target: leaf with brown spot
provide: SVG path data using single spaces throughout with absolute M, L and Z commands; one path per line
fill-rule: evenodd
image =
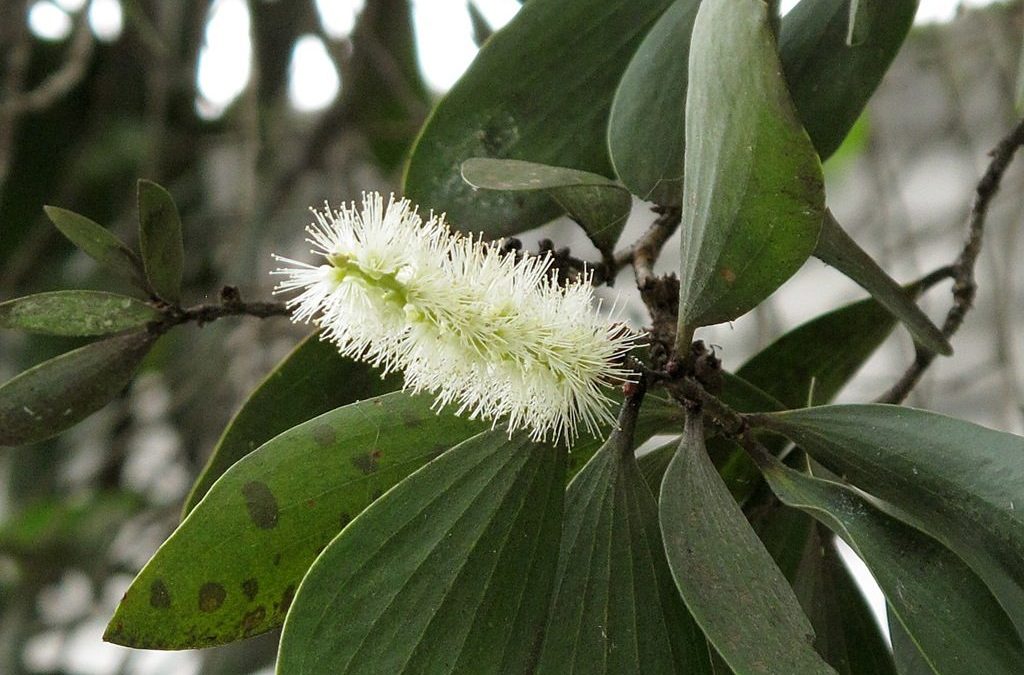
M 332 542 L 306 575 L 282 633 L 277 670 L 290 675 L 335 675 L 372 670 L 383 673 L 529 673 L 534 639 L 544 625 L 557 560 L 564 488 L 566 450 L 532 443 L 521 433 L 509 439 L 504 431 L 488 431 L 469 439 L 418 471 L 361 515 Z
M 335 409 L 277 436 L 229 468 L 138 575 L 113 617 L 105 639 L 121 644 L 144 648 L 191 648 L 227 643 L 282 624 L 289 600 L 289 589 L 301 579 L 319 552 L 343 527 L 338 514 L 360 514 L 374 499 L 434 457 L 435 446 L 451 447 L 489 425 L 432 411 L 430 399 L 397 393 Z M 201 612 L 196 602 L 204 585 L 213 580 L 227 591 L 221 605 Z M 162 580 L 172 598 L 190 599 L 158 611 L 150 605 L 150 586 L 156 578 Z M 366 474 L 353 463 L 354 458 L 367 459 L 374 450 L 380 450 L 377 471 Z M 315 439 L 327 427 L 335 436 L 335 445 L 326 452 Z M 404 417 L 415 415 L 422 423 L 414 427 L 393 422 Z M 267 608 L 262 619 L 244 618 L 260 606 Z

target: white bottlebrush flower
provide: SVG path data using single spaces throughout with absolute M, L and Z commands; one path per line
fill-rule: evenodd
M 353 204 L 314 212 L 317 221 L 307 228 L 314 253 L 324 259 L 319 266 L 274 256 L 288 266 L 273 273 L 286 277 L 274 292 L 300 291 L 289 303 L 294 309 L 293 320 L 315 323 L 342 353 L 390 371 L 403 370 L 407 390 L 433 392 L 438 406 L 453 405 L 457 413 L 476 418 L 507 421 L 510 433 L 523 427 L 538 441 L 551 437 L 572 443 L 580 426 L 597 435 L 600 423 L 613 423 L 606 389 L 631 377 L 620 361 L 639 336 L 637 332 L 602 319 L 595 311 L 589 278 L 559 286 L 551 276 L 549 258 L 519 257 L 450 230 L 441 216 L 423 221 L 408 200 L 384 202 L 379 194 L 364 195 L 361 211 Z

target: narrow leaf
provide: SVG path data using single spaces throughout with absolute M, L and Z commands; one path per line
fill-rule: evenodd
M 629 214 L 632 202 L 629 192 L 614 181 L 594 173 L 518 160 L 506 160 L 477 157 L 468 159 L 462 165 L 462 177 L 471 187 L 491 190 L 518 192 L 545 191 L 581 226 L 598 249 L 607 255 L 611 254 Z
M 770 418 L 773 428 L 791 438 L 819 462 L 871 494 L 897 507 L 893 514 L 931 536 L 960 556 L 990 588 L 1020 632 L 1024 632 L 1024 514 L 1018 507 L 1024 503 L 1024 438 L 936 414 L 904 407 L 880 405 L 837 405 L 774 413 Z
M 700 326 L 732 320 L 758 304 L 797 271 L 814 249 L 824 209 L 823 180 L 819 161 L 789 99 L 768 21 L 767 5 L 759 0 L 704 0 L 697 14 L 690 53 L 686 122 L 686 147 L 681 246 L 680 335 Z
M 687 418 L 685 435 L 663 479 L 660 498 L 660 523 L 669 565 L 686 604 L 709 640 L 730 667 L 739 673 L 835 673 L 812 649 L 813 631 L 792 590 L 753 530 L 716 471 L 705 451 L 702 425 L 697 414 Z
M 817 317 L 791 330 L 747 361 L 736 373 L 740 378 L 760 388 L 790 409 L 830 402 L 856 373 L 891 333 L 896 324 L 895 317 L 874 299 L 865 299 L 845 306 Z
M 180 296 L 184 257 L 181 224 L 177 209 L 171 196 L 164 188 L 150 181 L 140 180 L 138 184 L 138 200 L 140 231 L 140 245 L 146 276 L 158 296 L 169 302 L 175 303 L 180 301 Z
M 44 206 L 45 213 L 62 234 L 76 246 L 110 271 L 140 283 L 144 280 L 142 265 L 136 254 L 107 229 L 86 217 L 68 210 L 53 206 Z
M 707 642 L 684 606 L 669 571 L 660 539 L 656 501 L 645 483 L 633 454 L 633 426 L 636 411 L 627 406 L 620 418 L 620 427 L 570 484 L 567 493 L 561 547 L 551 610 L 539 663 L 538 673 L 588 672 L 593 673 L 712 673 Z
M 789 581 L 816 634 L 814 645 L 819 654 L 842 675 L 893 675 L 897 672 L 888 645 L 872 612 L 856 582 L 838 555 L 831 533 L 803 512 L 778 504 L 765 519 L 755 522 L 755 530 Z
M 152 344 L 154 337 L 146 331 L 138 331 L 95 342 L 44 362 L 0 385 L 0 445 L 15 446 L 44 440 L 60 433 L 104 406 L 124 389 Z
M 141 571 L 125 595 L 106 631 L 105 640 L 128 646 L 151 649 L 186 649 L 222 644 L 257 634 L 281 624 L 301 579 L 320 551 L 343 527 L 382 494 L 435 456 L 483 429 L 487 425 L 431 411 L 430 400 L 395 393 L 332 410 L 279 435 L 229 468 Z
M 918 6 L 918 0 L 803 0 L 783 18 L 779 39 L 779 47 L 786 79 L 799 115 L 822 159 L 826 159 L 836 151 L 860 115 L 868 100 L 877 87 L 908 33 Z M 852 11 L 856 12 L 852 44 L 849 44 Z
M 887 274 L 842 228 L 836 221 L 830 211 L 826 211 L 820 235 L 814 255 L 827 264 L 834 267 L 863 287 L 881 304 L 904 323 L 916 341 L 930 350 L 940 354 L 948 355 L 952 353 L 952 349 L 945 337 L 916 304 L 911 294 Z
M 650 30 L 632 58 L 617 89 L 610 114 L 608 136 L 610 154 L 616 173 L 629 190 L 642 199 L 669 206 L 680 206 L 682 197 L 685 147 L 685 115 L 688 75 L 688 57 L 693 26 L 700 0 L 675 0 Z
M 319 334 L 313 334 L 300 343 L 267 377 L 251 394 L 228 424 L 186 501 L 183 511 L 186 516 L 216 481 L 229 467 L 278 434 L 328 411 L 361 399 L 371 398 L 400 388 L 396 377 L 382 379 L 379 372 L 366 365 L 341 356 L 333 344 L 319 340 Z
M 508 439 L 503 432 L 486 432 L 462 443 L 409 478 L 364 512 L 329 545 L 304 578 L 282 634 L 277 672 L 292 675 L 334 675 L 371 670 L 383 673 L 528 673 L 533 659 L 534 641 L 543 628 L 557 560 L 564 490 L 565 451 L 530 443 L 521 435 Z
M 937 673 L 972 675 L 976 673 L 1024 673 L 1024 651 L 1013 626 L 988 589 L 959 557 L 928 536 L 874 508 L 853 490 L 837 483 L 811 477 L 792 470 L 775 461 L 765 468 L 765 476 L 774 491 L 784 503 L 803 510 L 842 537 L 866 563 L 885 594 L 892 611 Z
M 23 297 L 0 304 L 0 328 L 10 328 L 45 334 L 69 336 L 84 336 L 107 335 L 143 327 L 150 322 L 159 321 L 163 316 L 151 306 L 128 296 L 92 291 L 57 291 Z
M 560 214 L 559 207 L 549 196 L 503 192 L 476 192 L 459 177 L 462 162 L 472 157 L 510 158 L 564 166 L 608 176 L 612 175 L 606 140 L 608 116 L 613 95 L 625 68 L 647 30 L 669 4 L 669 0 L 584 0 L 567 4 L 559 0 L 530 0 L 513 19 L 486 42 L 465 74 L 439 103 L 423 128 L 405 174 L 403 193 L 423 208 L 446 212 L 453 224 L 463 230 L 496 237 L 536 227 Z

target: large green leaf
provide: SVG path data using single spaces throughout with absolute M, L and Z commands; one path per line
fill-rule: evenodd
M 909 31 L 919 0 L 859 0 L 855 35 L 859 38 L 851 45 L 847 40 L 850 26 L 851 0 L 802 0 L 782 21 L 779 44 L 783 67 L 792 97 L 802 121 L 822 158 L 827 158 L 839 147 L 878 85 Z
M 680 307 L 679 314 L 681 336 L 700 326 L 732 320 L 754 307 L 797 271 L 815 248 L 825 205 L 821 165 L 789 99 L 768 20 L 767 5 L 759 0 L 705 0 L 697 13 L 690 53 L 686 122 L 685 176 L 683 181 Z
M 698 415 L 688 417 L 684 437 L 664 476 L 660 493 L 660 524 L 669 565 L 688 608 L 718 652 L 733 670 L 743 674 L 766 673 L 834 673 L 812 647 L 814 633 L 791 588 L 762 544 L 716 471 L 705 450 L 702 425 Z
M 637 466 L 633 451 L 633 410 L 626 408 L 615 433 L 568 486 L 556 584 L 538 669 L 540 673 L 588 672 L 593 673 L 711 673 L 709 646 L 679 597 L 663 554 L 658 524 L 657 504 Z
M 0 328 L 11 328 L 52 335 L 79 336 L 106 335 L 144 327 L 147 323 L 160 320 L 163 316 L 151 306 L 128 296 L 94 291 L 56 291 L 23 297 L 0 304 Z
M 899 406 L 875 405 L 837 405 L 774 413 L 768 420 L 774 428 L 795 441 L 815 459 L 873 495 L 897 507 L 895 515 L 928 534 L 958 554 L 990 588 L 1021 633 L 1024 628 L 1024 513 L 1017 507 L 1024 503 L 1024 438 L 932 413 Z
M 878 510 L 852 489 L 837 483 L 798 473 L 776 461 L 765 467 L 765 478 L 782 501 L 811 515 L 844 539 L 866 563 L 884 592 L 894 614 L 936 672 L 967 675 L 978 673 L 1024 673 L 1024 651 L 1012 624 L 988 589 L 957 555 L 923 533 Z
M 830 402 L 856 373 L 893 330 L 897 320 L 874 299 L 865 299 L 842 307 L 817 317 L 791 330 L 747 361 L 736 373 L 739 377 L 757 386 L 790 409 Z
M 404 193 L 423 208 L 446 212 L 457 228 L 494 237 L 529 229 L 558 216 L 559 208 L 548 196 L 498 192 L 476 192 L 460 178 L 461 162 L 472 157 L 510 158 L 564 166 L 609 176 L 612 172 L 606 145 L 607 120 L 613 94 L 626 65 L 646 31 L 668 5 L 670 0 L 589 0 L 567 3 L 557 0 L 532 0 L 502 29 L 492 35 L 465 74 L 433 110 L 413 151 L 404 180 Z
M 766 517 L 759 518 L 753 523 L 760 538 L 790 583 L 815 632 L 814 647 L 842 675 L 895 675 L 896 668 L 881 629 L 857 584 L 838 554 L 831 533 L 803 512 L 784 506 L 775 506 Z
M 546 191 L 585 231 L 597 248 L 607 255 L 611 254 L 630 212 L 632 200 L 628 191 L 614 181 L 594 173 L 518 160 L 506 159 L 471 158 L 462 163 L 462 178 L 473 187 L 491 190 L 518 192 Z
M 105 405 L 123 390 L 153 343 L 154 336 L 145 331 L 124 334 L 92 343 L 44 362 L 22 373 L 0 386 L 0 445 L 20 445 L 47 439 L 69 428 Z
M 181 649 L 221 644 L 259 633 L 281 624 L 299 582 L 324 546 L 351 520 L 388 489 L 443 451 L 486 428 L 486 424 L 432 411 L 430 399 L 395 393 L 335 409 L 285 432 L 237 462 L 225 472 L 138 575 L 113 616 L 104 639 L 140 648 Z
M 535 658 L 535 641 L 543 629 L 557 561 L 564 492 L 565 450 L 530 443 L 522 434 L 510 439 L 498 431 L 483 433 L 459 445 L 406 480 L 354 520 L 322 553 L 303 581 L 284 627 L 278 661 L 278 673 L 293 675 L 340 675 L 344 673 L 528 673 Z
M 952 353 L 952 348 L 941 332 L 914 302 L 913 295 L 889 276 L 842 228 L 836 221 L 830 211 L 826 211 L 814 255 L 825 263 L 834 267 L 863 287 L 881 304 L 904 323 L 916 341 L 934 352 L 947 355 Z
M 141 262 L 136 254 L 107 229 L 86 217 L 68 210 L 53 206 L 44 206 L 44 212 L 63 235 L 80 249 L 107 269 L 144 285 L 144 274 Z
M 641 198 L 662 205 L 677 206 L 681 204 L 685 153 L 685 112 L 688 76 L 688 57 L 694 20 L 701 0 L 675 0 L 651 29 L 630 61 L 616 92 L 609 119 L 608 138 L 610 155 L 617 175 L 630 190 Z
M 184 515 L 188 514 L 209 490 L 212 485 L 229 467 L 273 437 L 320 414 L 360 399 L 371 398 L 397 389 L 400 385 L 396 377 L 382 379 L 379 372 L 366 365 L 341 356 L 334 345 L 320 340 L 318 334 L 313 334 L 300 343 L 267 377 L 249 396 L 227 426 L 185 502 Z
M 138 184 L 138 200 L 140 235 L 140 246 L 146 277 L 158 296 L 169 302 L 175 303 L 180 300 L 181 285 L 184 262 L 182 227 L 177 209 L 171 196 L 164 188 L 150 181 L 140 180 Z

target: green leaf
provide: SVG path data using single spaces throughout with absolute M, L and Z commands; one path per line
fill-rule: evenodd
M 855 491 L 838 483 L 811 477 L 791 470 L 776 461 L 765 467 L 765 477 L 778 497 L 786 504 L 803 510 L 842 537 L 864 561 L 881 587 L 893 612 L 937 673 L 1024 673 L 1024 651 L 1013 626 L 988 589 L 955 554 L 924 534 L 873 507 Z
M 467 159 L 462 165 L 462 178 L 474 188 L 500 191 L 525 192 L 544 190 L 581 226 L 598 249 L 607 255 L 611 254 L 630 212 L 632 200 L 628 191 L 614 181 L 594 173 L 518 160 L 478 158 Z
M 686 120 L 686 166 L 683 191 L 679 333 L 684 336 L 699 326 L 732 320 L 754 307 L 797 271 L 814 249 L 825 205 L 821 165 L 789 99 L 768 21 L 767 6 L 759 0 L 705 0 L 697 13 L 690 56 Z
M 539 658 L 538 673 L 588 672 L 593 673 L 711 673 L 709 646 L 683 604 L 673 582 L 660 541 L 657 504 L 641 474 L 633 454 L 633 429 L 636 411 L 626 407 L 617 430 L 568 486 L 557 575 L 544 643 Z
M 934 675 L 934 671 L 902 625 L 894 615 L 890 607 L 887 614 L 889 629 L 894 657 L 899 675 Z
M 897 323 L 894 316 L 876 301 L 869 298 L 845 306 L 817 317 L 791 330 L 746 362 L 736 373 L 739 377 L 760 388 L 789 408 L 795 408 L 826 403 L 832 400 L 890 334 Z
M 892 514 L 933 537 L 960 556 L 989 587 L 1021 633 L 1024 628 L 1024 513 L 1018 507 L 1024 503 L 1024 438 L 932 413 L 898 406 L 876 405 L 837 405 L 774 413 L 767 420 L 775 430 L 788 436 L 815 459 L 869 493 L 897 507 Z
M 53 206 L 43 206 L 45 213 L 62 234 L 77 247 L 110 271 L 143 284 L 144 276 L 142 265 L 136 254 L 107 229 L 86 217 L 68 210 Z
M 359 516 L 324 550 L 303 581 L 282 633 L 277 672 L 292 675 L 338 675 L 355 672 L 406 673 L 521 673 L 530 671 L 537 637 L 543 629 L 557 560 L 564 491 L 565 451 L 528 442 L 522 434 L 508 439 L 503 431 L 485 432 L 457 446 L 409 478 Z
M 670 0 L 583 0 L 569 4 L 558 0 L 532 0 L 502 29 L 492 35 L 463 76 L 433 110 L 415 146 L 405 175 L 403 192 L 424 210 L 444 211 L 458 228 L 494 237 L 530 229 L 559 215 L 558 207 L 548 196 L 497 192 L 477 193 L 459 177 L 462 161 L 472 157 L 510 158 L 564 166 L 608 176 L 612 175 L 606 141 L 608 115 L 615 89 L 627 64 L 646 31 L 668 5 Z
M 84 346 L 42 363 L 22 373 L 0 386 L 0 445 L 13 446 L 36 442 L 55 436 L 104 406 L 124 389 L 156 338 L 144 330 L 113 337 Z
M 741 673 L 834 673 L 812 648 L 813 631 L 792 590 L 753 530 L 716 471 L 705 451 L 702 425 L 698 416 L 692 415 L 687 420 L 685 435 L 665 474 L 660 493 L 660 523 L 669 565 L 686 604 L 709 640 L 732 669 Z
M 138 184 L 138 200 L 140 231 L 140 245 L 146 276 L 158 296 L 171 303 L 179 303 L 184 262 L 182 227 L 177 209 L 171 196 L 164 188 L 150 181 L 140 180 Z
M 150 322 L 159 321 L 162 317 L 161 313 L 149 305 L 128 296 L 94 291 L 56 291 L 23 297 L 0 304 L 0 328 L 9 328 L 54 335 L 73 336 L 85 336 L 106 335 L 143 327 Z
M 952 349 L 945 337 L 916 304 L 911 294 L 887 274 L 842 228 L 836 221 L 830 211 L 826 211 L 814 256 L 834 267 L 867 290 L 875 299 L 906 325 L 916 341 L 930 350 L 940 354 L 948 355 L 952 353 Z
M 629 190 L 642 199 L 668 206 L 680 206 L 682 197 L 685 147 L 685 112 L 688 76 L 688 57 L 694 20 L 701 0 L 675 0 L 650 30 L 631 60 L 616 91 L 610 115 L 608 133 L 609 150 L 616 173 Z
M 918 0 L 854 1 L 858 14 L 854 36 L 861 40 L 850 46 L 848 42 L 852 0 L 802 0 L 782 21 L 779 44 L 783 67 L 792 97 L 802 121 L 822 158 L 830 157 L 840 145 L 877 87 L 908 33 L 918 6 Z
M 487 428 L 487 424 L 433 412 L 430 399 L 395 393 L 335 409 L 278 435 L 227 470 L 137 576 L 109 624 L 105 640 L 139 648 L 180 649 L 223 644 L 259 633 L 281 624 L 300 581 L 321 550 L 350 521 L 387 490 L 446 449 Z
M 827 662 L 843 675 L 895 675 L 896 671 L 890 651 L 878 623 L 857 584 L 839 556 L 831 533 L 803 512 L 785 506 L 775 505 L 768 516 L 755 522 L 755 530 L 790 583 L 816 634 L 814 646 Z
M 302 341 L 266 378 L 249 396 L 227 426 L 186 500 L 183 511 L 186 516 L 209 490 L 215 481 L 232 465 L 275 436 L 323 413 L 360 399 L 371 398 L 397 389 L 401 385 L 396 377 L 382 379 L 378 371 L 366 365 L 341 356 L 333 344 L 320 340 L 317 333 Z

